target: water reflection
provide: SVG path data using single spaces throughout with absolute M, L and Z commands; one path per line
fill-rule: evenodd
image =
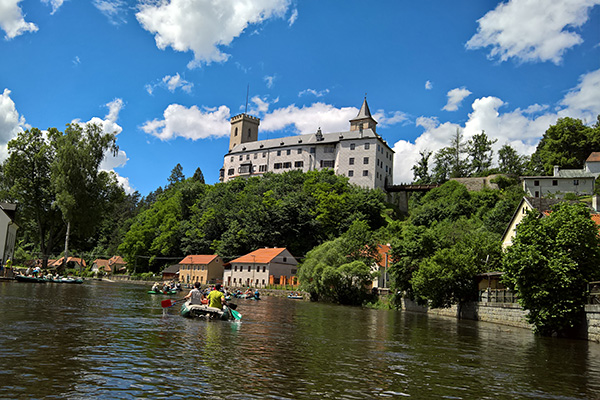
M 165 298 L 146 295 L 147 288 L 138 285 L 95 282 L 82 285 L 39 285 L 23 283 L 0 282 L 0 398 L 180 398 L 194 396 L 204 398 L 270 398 L 285 399 L 403 397 L 425 398 L 500 399 L 510 398 L 585 399 L 600 397 L 600 345 L 588 342 L 538 338 L 526 330 L 492 324 L 384 310 L 367 310 L 265 297 L 262 301 L 238 300 L 238 311 L 244 315 L 243 322 L 192 320 L 180 318 L 177 305 L 164 314 L 159 302 Z

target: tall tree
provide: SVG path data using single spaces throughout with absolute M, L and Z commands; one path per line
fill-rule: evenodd
M 434 163 L 432 181 L 439 184 L 442 184 L 447 181 L 452 177 L 453 149 L 449 147 L 445 147 L 434 154 Z
M 185 177 L 183 173 L 183 169 L 180 163 L 178 163 L 172 170 L 170 175 L 168 179 L 169 184 L 168 187 L 170 187 L 174 185 L 179 182 L 184 181 Z
M 106 173 L 98 170 L 107 150 L 111 150 L 114 154 L 117 150 L 115 133 L 104 133 L 102 127 L 96 124 L 87 124 L 83 126 L 76 123 L 68 124 L 64 134 L 53 127 L 47 134 L 51 144 L 54 148 L 55 157 L 51 165 L 52 176 L 51 183 L 56 195 L 55 204 L 61 211 L 66 227 L 64 260 L 67 260 L 69 253 L 69 238 L 72 225 L 82 230 L 91 229 L 95 224 L 102 209 L 101 196 L 107 181 Z
M 467 176 L 468 168 L 468 160 L 464 156 L 467 152 L 467 143 L 465 143 L 463 139 L 463 135 L 459 128 L 457 128 L 455 134 L 452 138 L 450 147 L 452 150 L 452 160 L 450 177 L 454 178 L 463 177 Z
M 413 166 L 412 169 L 414 175 L 413 179 L 415 183 L 420 184 L 427 184 L 431 183 L 431 178 L 429 172 L 429 160 L 433 152 L 427 150 L 423 150 L 419 152 L 420 158 L 416 165 Z
M 203 174 L 200 168 L 198 167 L 194 173 L 192 177 L 192 180 L 196 182 L 198 182 L 202 184 L 205 184 L 205 179 Z
M 467 142 L 467 153 L 470 159 L 470 173 L 479 176 L 491 167 L 493 155 L 492 145 L 498 140 L 496 139 L 490 140 L 483 130 L 480 134 L 476 134 Z
M 592 152 L 600 151 L 600 114 L 599 118 L 594 126 L 587 126 L 581 120 L 568 117 L 558 119 L 557 123 L 549 127 L 540 141 L 532 158 L 532 161 L 538 158 L 543 166 L 545 174 L 552 175 L 554 165 L 567 169 L 577 169 L 582 168 L 585 161 Z
M 527 161 L 527 157 L 520 156 L 514 148 L 508 144 L 504 144 L 498 152 L 499 166 L 499 171 L 502 173 L 520 176 L 525 173 Z

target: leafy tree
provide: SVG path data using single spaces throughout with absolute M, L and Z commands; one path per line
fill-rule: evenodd
M 435 153 L 434 158 L 434 163 L 432 181 L 435 183 L 441 184 L 447 181 L 452 177 L 453 149 L 449 147 L 447 147 L 442 149 Z
M 69 257 L 68 247 L 71 227 L 73 223 L 81 231 L 91 232 L 103 210 L 103 193 L 110 179 L 106 172 L 102 172 L 99 168 L 107 150 L 111 150 L 115 154 L 117 150 L 115 133 L 104 133 L 102 127 L 96 124 L 88 124 L 84 126 L 74 123 L 68 125 L 64 133 L 52 127 L 47 134 L 55 153 L 55 157 L 52 162 L 51 167 L 52 176 L 51 181 L 52 187 L 56 194 L 55 205 L 60 209 L 66 226 L 64 261 Z
M 340 304 L 355 305 L 361 304 L 370 296 L 366 286 L 372 281 L 373 276 L 370 270 L 370 264 L 375 261 L 375 242 L 367 224 L 363 221 L 355 221 L 348 232 L 336 239 L 326 242 L 310 251 L 298 271 L 298 277 L 301 283 L 301 288 L 309 292 L 313 300 L 322 299 Z
M 564 169 L 577 169 L 582 168 L 585 161 L 592 152 L 600 151 L 600 114 L 596 123 L 592 128 L 584 124 L 581 120 L 568 117 L 563 118 L 559 118 L 556 124 L 549 127 L 540 141 L 532 158 L 532 161 L 539 161 L 546 175 L 551 175 L 553 171 L 553 167 L 557 165 Z M 536 168 L 533 164 L 531 169 Z
M 586 299 L 586 283 L 600 279 L 600 240 L 598 226 L 591 220 L 589 210 L 582 204 L 559 203 L 548 217 L 540 218 L 531 211 L 517 227 L 517 233 L 511 246 L 507 249 L 503 262 L 505 272 L 504 281 L 519 295 L 519 302 L 528 313 L 527 318 L 537 333 L 546 336 L 556 333 L 564 334 L 580 322 Z
M 520 156 L 513 147 L 508 144 L 504 144 L 498 152 L 499 164 L 499 172 L 519 176 L 525 175 L 526 167 L 528 161 L 527 157 Z
M 414 176 L 414 182 L 418 184 L 427 184 L 431 183 L 431 178 L 429 174 L 429 159 L 433 153 L 431 151 L 423 150 L 419 152 L 421 158 L 417 164 L 412 167 L 412 169 Z
M 477 176 L 479 176 L 491 167 L 493 154 L 492 145 L 498 140 L 496 139 L 490 140 L 483 130 L 480 134 L 475 134 L 468 142 L 466 147 L 468 156 L 470 157 L 470 164 L 469 168 L 471 172 Z
M 471 201 L 471 195 L 467 190 L 465 186 L 455 181 L 448 181 L 443 185 L 428 192 L 421 200 L 421 204 L 412 211 L 410 217 L 410 222 L 415 225 L 421 225 L 429 227 L 437 221 L 441 221 L 447 219 L 456 220 L 462 216 L 470 217 L 475 210 Z

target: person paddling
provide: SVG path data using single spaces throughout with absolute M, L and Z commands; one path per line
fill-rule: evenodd
M 200 282 L 195 282 L 194 284 L 194 288 L 183 298 L 184 300 L 191 299 L 190 302 L 191 305 L 196 305 L 194 304 L 200 305 L 202 304 L 202 300 L 204 296 L 200 290 L 200 286 L 201 286 Z
M 208 294 L 209 306 L 210 307 L 212 307 L 217 308 L 222 310 L 224 304 L 225 306 L 226 302 L 224 298 L 224 294 L 220 291 L 221 287 L 221 284 L 216 284 L 214 290 L 213 290 Z

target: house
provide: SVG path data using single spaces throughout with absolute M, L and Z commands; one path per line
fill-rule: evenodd
M 109 264 L 109 260 L 107 259 L 97 259 L 93 261 L 92 266 L 92 272 L 96 274 L 101 273 L 111 274 L 111 268 Z
M 65 268 L 76 269 L 82 270 L 86 267 L 86 263 L 84 259 L 80 258 L 72 257 L 68 257 L 67 259 Z M 64 257 L 62 257 L 51 264 L 49 259 L 48 264 L 48 269 L 58 269 L 63 267 Z
M 590 195 L 594 193 L 595 181 L 600 175 L 600 152 L 593 152 L 586 160 L 583 169 L 569 169 L 561 170 L 559 166 L 554 166 L 553 176 L 526 176 L 521 178 L 523 183 L 523 189 L 528 196 L 535 197 L 544 197 L 550 194 L 560 197 L 566 193 L 574 193 L 577 195 Z
M 212 284 L 221 283 L 223 279 L 224 264 L 222 258 L 216 254 L 214 255 L 189 255 L 179 262 L 179 281 L 186 284 L 191 284 L 199 281 L 202 284 Z
M 327 169 L 333 170 L 336 174 L 348 177 L 350 183 L 363 187 L 384 189 L 393 183 L 393 171 L 394 151 L 381 136 L 376 133 L 376 122 L 372 116 L 365 98 L 357 116 L 350 121 L 350 130 L 344 132 L 322 133 L 320 128 L 314 133 L 274 139 L 258 140 L 258 129 L 261 119 L 245 114 L 236 115 L 230 119 L 231 126 L 229 152 L 225 155 L 223 167 L 220 171 L 220 182 L 226 182 L 237 177 L 260 176 L 267 172 L 278 173 L 294 170 L 309 171 Z
M 379 276 L 373 280 L 372 288 L 376 288 L 380 290 L 387 291 L 389 288 L 389 278 L 388 269 L 391 265 L 391 248 L 390 244 L 383 245 L 379 244 L 377 247 L 378 256 L 376 260 L 372 263 L 371 268 L 371 272 L 379 272 Z
M 162 271 L 162 281 L 178 280 L 179 276 L 179 272 L 181 267 L 179 264 L 175 264 L 169 266 Z
M 226 267 L 223 276 L 223 281 L 225 286 L 241 287 L 264 287 L 268 285 L 275 285 L 296 284 L 295 276 L 297 272 L 297 268 L 298 262 L 286 248 L 261 248 L 231 261 Z
M 15 222 L 17 205 L 8 203 L 0 203 L 0 262 L 3 266 L 8 259 L 13 259 L 18 226 Z
M 109 266 L 111 270 L 112 273 L 121 273 L 126 271 L 126 267 L 127 263 L 125 262 L 121 256 L 117 256 L 115 255 L 109 259 Z
M 516 228 L 530 210 L 537 210 L 540 214 L 549 212 L 552 206 L 563 201 L 564 200 L 536 197 L 526 197 L 521 200 L 502 237 L 502 248 L 505 249 L 512 244 L 512 241 L 516 234 Z

